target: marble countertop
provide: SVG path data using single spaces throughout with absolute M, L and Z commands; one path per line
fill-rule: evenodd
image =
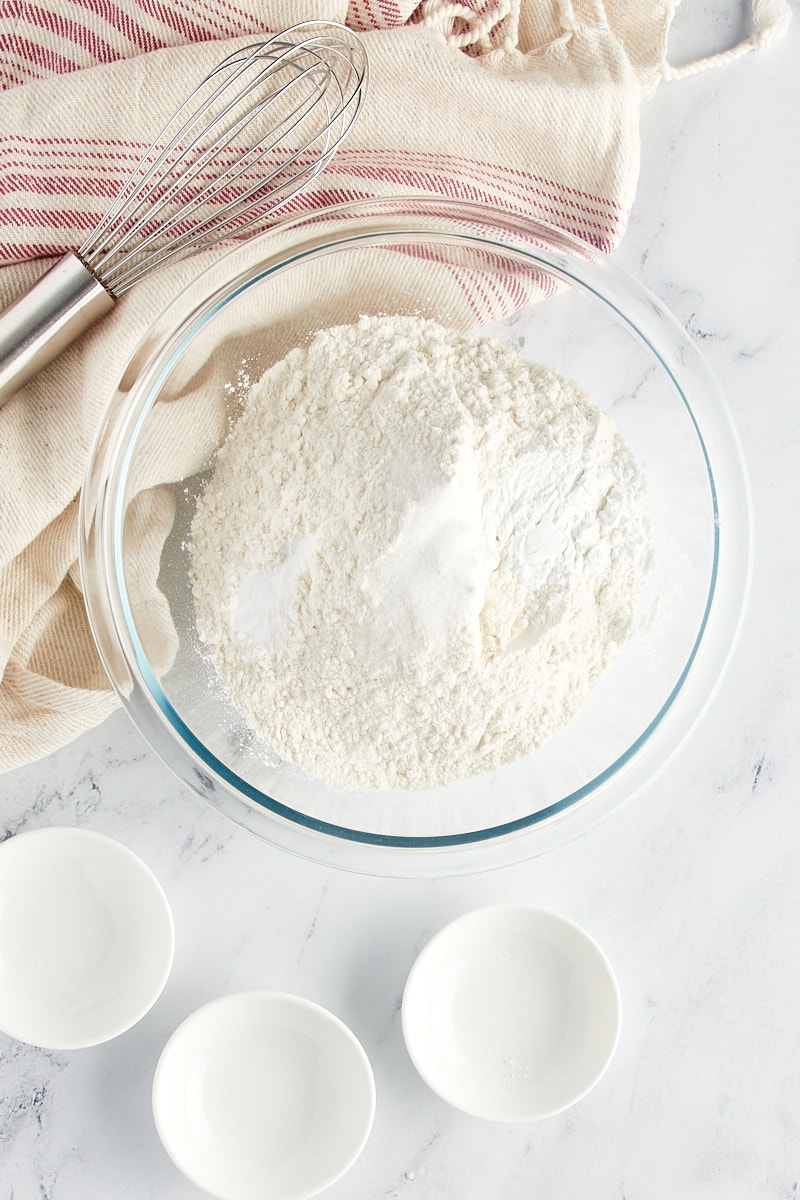
M 408 881 L 354 876 L 291 858 L 239 830 L 183 789 L 148 749 L 122 712 L 59 753 L 0 779 L 0 833 L 69 823 L 105 832 L 129 846 L 153 868 L 166 889 L 175 917 L 178 952 L 161 1000 L 136 1027 L 103 1047 L 71 1053 L 41 1051 L 0 1036 L 0 1196 L 6 1200 L 188 1200 L 201 1195 L 169 1162 L 153 1127 L 149 1097 L 154 1064 L 169 1034 L 195 1007 L 224 992 L 262 986 L 296 992 L 330 1007 L 358 1033 L 374 1065 L 379 1099 L 374 1131 L 359 1162 L 325 1196 L 347 1198 L 597 1200 L 797 1200 L 800 1195 L 800 954 L 798 948 L 800 833 L 800 661 L 797 632 L 800 543 L 794 525 L 800 457 L 797 332 L 800 321 L 800 156 L 798 152 L 800 13 L 784 41 L 771 52 L 661 87 L 642 112 L 642 174 L 635 212 L 618 258 L 666 302 L 702 347 L 729 399 L 746 452 L 754 496 L 757 548 L 752 598 L 739 645 L 713 708 L 673 763 L 632 805 L 577 841 L 522 865 L 472 877 Z M 560 1116 L 530 1126 L 491 1125 L 453 1111 L 426 1089 L 407 1057 L 398 1018 L 403 982 L 418 949 L 446 921 L 475 905 L 519 900 L 557 909 L 586 926 L 616 966 L 623 1002 L 623 1029 L 616 1057 L 594 1092 Z M 696 7 L 673 31 L 673 59 L 682 61 L 736 40 L 738 19 Z

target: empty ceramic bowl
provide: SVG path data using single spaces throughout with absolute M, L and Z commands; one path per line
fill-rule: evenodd
M 157 1066 L 153 1088 L 153 1114 L 164 1147 L 178 1168 L 196 1185 L 222 1200 L 305 1200 L 335 1182 L 359 1156 L 371 1129 L 375 1108 L 375 1084 L 368 1056 L 352 1032 L 336 1016 L 309 1000 L 280 992 L 258 991 L 228 995 L 203 1006 L 184 1021 L 168 1041 Z
M 614 1054 L 620 1027 L 620 999 L 614 974 L 603 952 L 583 929 L 560 915 L 528 907 L 503 905 L 473 910 L 445 927 L 424 947 L 409 975 L 403 995 L 402 1027 L 410 1057 L 425 1082 L 444 1100 L 468 1114 L 494 1121 L 525 1122 L 553 1115 L 575 1103 L 598 1082 Z
M 162 991 L 172 964 L 174 944 L 173 919 L 164 892 L 152 872 L 134 853 L 110 838 L 89 830 L 57 827 L 25 832 L 0 844 L 0 1030 L 20 1040 L 46 1048 L 73 1049 L 102 1043 L 132 1027 L 150 1008 Z

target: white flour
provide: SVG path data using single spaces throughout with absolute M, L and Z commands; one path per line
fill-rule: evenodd
M 282 757 L 337 786 L 375 789 L 437 785 L 493 768 L 530 752 L 576 713 L 628 634 L 650 557 L 649 522 L 641 472 L 613 426 L 571 383 L 488 340 L 472 340 L 419 317 L 364 318 L 356 325 L 329 329 L 273 366 L 253 388 L 245 410 L 220 451 L 214 475 L 198 506 L 193 526 L 193 586 L 198 630 L 236 702 L 253 727 Z

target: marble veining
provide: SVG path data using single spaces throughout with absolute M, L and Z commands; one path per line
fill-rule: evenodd
M 373 1062 L 379 1094 L 375 1128 L 362 1158 L 327 1194 L 333 1200 L 531 1200 L 797 1200 L 800 1195 L 800 959 L 797 930 L 800 847 L 800 654 L 796 619 L 800 556 L 796 524 L 800 451 L 796 349 L 800 310 L 800 164 L 797 152 L 799 12 L 783 45 L 731 67 L 663 86 L 643 108 L 641 183 L 630 227 L 617 257 L 673 309 L 712 364 L 733 410 L 748 462 L 755 504 L 757 555 L 750 607 L 735 657 L 711 708 L 686 746 L 643 796 L 589 834 L 532 862 L 479 876 L 437 881 L 376 879 L 337 872 L 280 853 L 230 824 L 180 785 L 151 753 L 121 711 L 57 755 L 0 778 L 0 838 L 49 824 L 79 825 L 115 836 L 144 858 L 162 881 L 175 914 L 177 945 L 174 969 L 160 1001 L 134 1029 L 105 1046 L 72 1053 L 43 1051 L 0 1036 L 0 1200 L 189 1200 L 201 1194 L 171 1166 L 153 1128 L 149 1097 L 154 1065 L 169 1034 L 195 1007 L 224 992 L 251 987 L 283 988 L 315 999 L 341 1016 L 358 1034 Z M 426 1089 L 408 1059 L 402 1037 L 399 1005 L 406 974 L 425 941 L 448 920 L 476 905 L 507 900 L 543 904 L 575 918 L 597 937 L 615 966 L 622 993 L 623 1029 L 616 1057 L 595 1091 L 566 1113 L 532 1126 L 490 1125 L 455 1112 Z M 683 61 L 740 37 L 739 18 L 688 5 L 694 15 L 677 30 L 673 61 Z

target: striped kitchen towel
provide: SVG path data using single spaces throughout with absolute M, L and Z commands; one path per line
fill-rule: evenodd
M 365 34 L 371 67 L 370 97 L 349 141 L 294 209 L 381 195 L 419 194 L 469 198 L 554 223 L 607 251 L 615 249 L 625 229 L 637 182 L 639 106 L 666 74 L 665 45 L 675 0 L 118 0 L 6 0 L 0 8 L 0 306 L 5 306 L 44 272 L 54 257 L 81 244 L 151 139 L 196 81 L 236 45 L 311 17 L 340 21 Z M 156 312 L 210 260 L 210 251 L 152 276 L 136 286 L 96 328 L 0 410 L 0 771 L 37 758 L 101 720 L 116 704 L 91 640 L 77 566 L 77 499 L 92 435 L 121 368 Z M 757 0 L 754 34 L 728 58 L 778 36 L 786 19 L 783 0 Z

